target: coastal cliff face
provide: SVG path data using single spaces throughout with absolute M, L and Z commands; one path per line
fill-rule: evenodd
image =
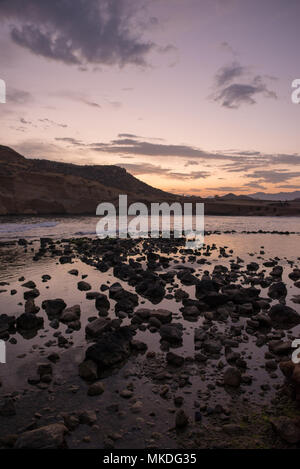
M 120 194 L 128 194 L 128 204 L 136 201 L 148 204 L 152 202 L 175 202 L 188 203 L 205 202 L 205 215 L 270 216 L 300 216 L 300 200 L 284 203 L 280 202 L 256 200 L 231 194 L 224 197 L 204 199 L 197 197 L 185 197 L 168 193 L 152 187 L 136 178 L 124 169 L 114 165 L 96 165 L 84 166 L 47 160 L 27 159 L 10 148 L 0 145 L 0 215 L 31 215 L 96 214 L 97 205 L 102 202 L 111 202 L 118 206 L 118 198 Z

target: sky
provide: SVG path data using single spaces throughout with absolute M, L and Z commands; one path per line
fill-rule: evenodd
M 298 45 L 300 41 L 300 1 L 294 0 L 117 0 L 0 0 L 0 78 L 6 82 L 6 104 L 0 103 L 0 144 L 10 146 L 25 156 L 83 164 L 116 164 L 153 186 L 173 193 L 209 196 L 231 192 L 238 194 L 300 190 L 300 106 L 292 102 L 292 82 L 300 76 L 300 67 Z

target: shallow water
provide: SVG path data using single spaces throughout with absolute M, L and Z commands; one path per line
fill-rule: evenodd
M 81 306 L 81 330 L 66 334 L 67 326 L 60 323 L 59 329 L 52 329 L 49 325 L 49 320 L 42 307 L 38 314 L 44 318 L 44 328 L 31 335 L 22 336 L 17 331 L 13 336 L 17 341 L 16 345 L 7 341 L 7 364 L 0 364 L 0 375 L 3 385 L 0 389 L 0 397 L 15 390 L 33 390 L 27 382 L 28 376 L 34 374 L 37 364 L 42 361 L 53 351 L 58 351 L 61 357 L 59 364 L 55 365 L 57 372 L 68 383 L 77 378 L 77 366 L 84 358 L 86 349 L 89 345 L 85 337 L 85 327 L 90 316 L 98 316 L 94 300 L 86 300 L 86 293 L 77 290 L 77 282 L 81 279 L 81 275 L 87 275 L 86 279 L 92 286 L 91 291 L 99 291 L 100 285 L 104 283 L 108 285 L 118 281 L 129 291 L 135 292 L 134 288 L 114 277 L 111 269 L 107 272 L 103 273 L 77 259 L 71 264 L 60 264 L 57 259 L 46 256 L 36 262 L 32 261 L 33 253 L 30 249 L 39 247 L 39 241 L 33 241 L 41 236 L 58 238 L 74 236 L 76 233 L 88 231 L 95 218 L 87 217 L 70 218 L 64 219 L 51 217 L 51 219 L 18 219 L 18 226 L 1 222 L 2 234 L 6 231 L 4 238 L 11 239 L 27 237 L 33 240 L 25 253 L 23 246 L 13 245 L 0 248 L 0 281 L 9 283 L 9 285 L 0 287 L 4 291 L 0 293 L 0 313 L 19 316 L 24 310 L 23 287 L 18 279 L 23 275 L 26 280 L 34 280 L 41 295 L 35 299 L 35 304 L 40 307 L 43 299 L 63 298 L 68 307 L 77 304 Z M 215 265 L 220 264 L 228 266 L 230 259 L 242 258 L 246 264 L 252 261 L 258 262 L 267 275 L 271 268 L 262 267 L 262 263 L 270 259 L 279 258 L 278 263 L 284 267 L 283 279 L 288 289 L 287 304 L 300 313 L 300 306 L 291 301 L 292 295 L 299 295 L 300 291 L 288 277 L 294 267 L 300 266 L 299 234 L 246 234 L 241 231 L 300 231 L 300 223 L 298 219 L 244 218 L 230 217 L 206 217 L 206 230 L 240 231 L 236 233 L 223 233 L 206 235 L 205 244 L 226 247 L 229 258 L 220 257 L 218 249 L 211 251 L 211 255 L 205 259 L 210 263 L 203 265 L 186 262 L 195 268 L 200 277 L 205 270 L 212 271 Z M 282 373 L 277 369 L 275 377 L 271 378 L 265 367 L 265 354 L 268 350 L 268 346 L 256 347 L 256 336 L 249 336 L 249 341 L 240 343 L 237 351 L 245 357 L 248 365 L 247 373 L 254 377 L 251 386 L 243 386 L 241 396 L 232 395 L 222 387 L 215 386 L 216 381 L 220 379 L 219 360 L 210 359 L 202 368 L 192 367 L 190 378 L 191 385 L 184 391 L 186 404 L 185 409 L 193 420 L 194 404 L 201 395 L 210 394 L 208 403 L 213 406 L 221 402 L 228 404 L 236 399 L 246 399 L 252 403 L 267 404 L 275 394 L 277 386 L 283 383 Z M 179 309 L 183 305 L 165 297 L 159 304 L 154 305 L 146 299 L 139 297 L 139 307 L 160 308 L 171 310 L 173 314 L 173 322 L 180 322 L 184 327 L 184 337 L 182 346 L 172 350 L 186 357 L 194 357 L 194 329 L 201 326 L 203 319 L 201 315 L 195 323 L 184 319 Z M 149 351 L 160 352 L 160 334 L 137 330 L 135 338 L 147 343 Z M 73 345 L 67 350 L 59 348 L 53 334 L 59 330 Z M 148 386 L 138 379 L 142 397 L 150 403 L 153 398 L 151 380 Z M 115 387 L 119 385 L 122 374 L 118 373 L 104 380 L 110 386 Z M 230 319 L 225 323 L 213 320 L 214 325 L 218 331 L 228 330 L 233 323 Z M 182 286 L 177 278 L 176 282 L 195 299 L 195 286 Z M 138 366 L 143 367 L 144 355 L 133 359 Z M 114 301 L 110 300 L 111 306 L 108 316 L 115 318 Z M 77 268 L 80 272 L 78 277 L 68 274 L 70 268 Z M 292 337 L 300 337 L 300 325 L 292 330 Z M 41 276 L 48 273 L 52 279 L 43 283 Z M 269 392 L 262 392 L 261 385 L 270 384 Z M 182 262 L 182 255 L 177 252 L 173 259 Z M 246 324 L 247 318 L 240 317 L 238 324 Z M 267 297 L 267 290 L 262 290 L 260 297 Z M 126 318 L 122 325 L 130 324 L 130 319 Z M 16 295 L 9 294 L 12 289 L 18 290 Z M 130 359 L 123 371 L 132 365 Z M 221 359 L 227 366 L 223 351 Z M 175 265 L 171 261 L 169 270 Z
M 14 239 L 22 237 L 26 239 L 44 237 L 50 237 L 57 238 L 79 236 L 96 236 L 96 225 L 99 219 L 95 216 L 66 216 L 32 217 L 28 216 L 26 217 L 0 217 L 0 239 Z M 300 233 L 300 217 L 257 217 L 213 216 L 207 215 L 205 218 L 205 231 L 229 231 L 234 230 L 238 233 L 245 231 L 256 231 L 260 230 L 267 231 L 287 231 Z

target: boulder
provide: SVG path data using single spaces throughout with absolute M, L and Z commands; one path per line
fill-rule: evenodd
M 278 282 L 271 284 L 268 291 L 268 296 L 273 299 L 278 299 L 284 297 L 286 297 L 287 293 L 287 289 L 285 284 L 282 282 Z
M 66 323 L 68 323 L 76 321 L 80 318 L 80 306 L 78 305 L 74 305 L 74 306 L 67 308 L 63 311 L 60 317 L 61 322 Z
M 111 327 L 111 320 L 107 318 L 102 318 L 102 317 L 96 319 L 89 323 L 87 325 L 85 329 L 86 335 L 92 338 L 96 338 L 103 334 L 103 332 L 108 331 Z
M 167 341 L 168 342 L 177 344 L 182 342 L 183 328 L 182 324 L 177 323 L 175 324 L 166 324 L 162 325 L 159 331 L 161 338 L 162 339 Z
M 268 312 L 269 315 L 272 321 L 273 325 L 281 327 L 283 329 L 288 329 L 299 324 L 300 324 L 300 315 L 293 309 L 285 305 L 279 303 L 272 306 Z
M 20 435 L 15 444 L 15 449 L 57 449 L 62 448 L 66 446 L 65 442 L 64 437 L 68 430 L 67 430 L 66 426 L 60 423 L 57 423 L 49 425 L 34 430 L 25 432 Z
M 233 387 L 239 387 L 241 382 L 241 374 L 239 370 L 236 368 L 230 367 L 226 369 L 224 373 L 224 385 L 227 385 Z
M 50 318 L 59 316 L 66 307 L 67 306 L 63 299 L 57 298 L 59 299 L 55 299 L 45 300 L 42 303 L 42 307 Z
M 86 359 L 94 361 L 98 366 L 98 370 L 101 374 L 102 370 L 108 369 L 122 362 L 129 357 L 130 353 L 131 353 L 130 342 L 132 338 L 132 332 L 129 327 L 120 327 L 117 331 L 109 331 L 99 338 L 97 342 L 88 348 L 86 352 Z
M 91 290 L 91 285 L 87 282 L 83 281 L 79 281 L 77 285 L 78 289 L 81 291 L 86 291 Z

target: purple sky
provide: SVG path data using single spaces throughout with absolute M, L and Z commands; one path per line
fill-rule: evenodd
M 300 140 L 300 106 L 291 102 L 291 82 L 300 76 L 298 45 L 300 41 L 300 1 L 293 0 L 106 0 L 0 0 L 0 78 L 5 80 L 7 88 L 7 104 L 0 104 L 1 128 L 1 144 L 11 146 L 27 157 L 44 158 L 81 164 L 117 164 L 151 185 L 178 193 L 208 195 L 232 191 L 239 193 L 291 191 L 300 188 L 299 148 Z

